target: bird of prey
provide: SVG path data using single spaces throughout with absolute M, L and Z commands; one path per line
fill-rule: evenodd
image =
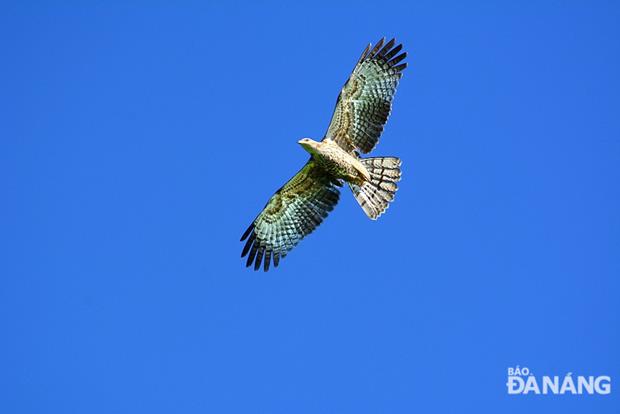
M 253 265 L 257 271 L 263 262 L 264 271 L 269 270 L 271 260 L 276 268 L 280 260 L 307 235 L 320 225 L 323 220 L 339 201 L 340 188 L 347 181 L 355 198 L 369 218 L 375 220 L 383 213 L 394 198 L 401 175 L 401 159 L 394 157 L 375 157 L 361 158 L 359 153 L 369 153 L 376 145 L 391 111 L 392 100 L 403 71 L 407 66 L 403 61 L 407 54 L 401 52 L 402 44 L 395 45 L 395 38 L 386 43 L 383 38 L 372 47 L 371 43 L 365 48 L 352 73 L 340 92 L 330 124 L 324 137 L 320 142 L 305 137 L 297 142 L 310 154 L 310 158 L 303 168 L 276 192 L 242 236 L 241 241 L 247 240 L 240 257 L 248 255 L 246 267 Z

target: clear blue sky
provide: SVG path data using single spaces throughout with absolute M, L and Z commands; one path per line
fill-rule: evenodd
M 414 2 L 285 3 L 133 2 L 13 2 L 4 4 L 0 22 L 1 64 L 0 183 L 2 190 L 0 286 L 0 411 L 4 413 L 551 413 L 619 413 L 620 285 L 620 6 L 611 2 Z M 379 222 L 368 221 L 348 190 L 325 223 L 270 273 L 248 271 L 240 257 L 240 236 L 267 200 L 308 158 L 296 141 L 302 137 L 322 138 L 337 95 L 365 44 L 386 35 L 402 41 L 410 55 L 389 122 L 375 153 L 402 157 L 404 173 L 396 201 Z M 538 375 L 612 375 L 611 396 L 509 396 L 506 391 L 506 369 L 513 365 L 527 366 Z

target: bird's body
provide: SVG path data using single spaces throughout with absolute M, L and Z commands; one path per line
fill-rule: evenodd
M 312 155 L 314 161 L 324 170 L 336 178 L 341 179 L 349 183 L 360 185 L 366 181 L 370 180 L 370 174 L 364 165 L 359 161 L 358 157 L 347 152 L 338 145 L 334 141 L 328 140 L 318 142 L 305 138 L 298 142 Z
M 347 182 L 354 196 L 368 217 L 375 220 L 386 210 L 393 199 L 401 176 L 400 159 L 393 157 L 381 157 L 361 158 L 359 154 L 370 152 L 376 145 L 391 111 L 392 100 L 398 83 L 407 64 L 402 62 L 407 53 L 400 53 L 402 45 L 395 46 L 395 39 L 384 44 L 383 38 L 371 50 L 371 44 L 365 49 L 352 73 L 339 94 L 333 117 L 323 140 L 317 141 L 308 138 L 300 139 L 299 144 L 312 155 L 306 165 L 272 196 L 265 207 L 244 233 L 241 240 L 247 240 L 242 252 L 242 257 L 248 255 L 247 266 L 253 265 L 257 271 L 263 262 L 264 271 L 268 271 L 271 261 L 276 266 L 297 243 L 321 224 L 324 219 L 339 201 L 340 187 Z

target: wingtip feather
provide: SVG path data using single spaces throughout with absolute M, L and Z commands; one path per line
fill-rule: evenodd
M 252 222 L 245 232 L 243 234 L 240 240 L 241 241 L 245 240 L 252 231 L 254 228 L 254 222 Z
M 383 37 L 377 42 L 371 51 L 370 54 L 371 57 L 374 57 L 381 48 L 383 45 L 385 41 L 385 37 Z
M 245 244 L 244 248 L 243 248 L 241 256 L 242 258 L 246 256 L 254 242 L 255 238 L 255 234 L 252 234 L 252 235 Z
M 256 271 L 260 268 L 262 260 L 263 260 L 264 249 L 261 247 L 258 251 L 257 253 L 255 262 L 254 266 L 254 270 Z
M 269 270 L 271 259 L 271 252 L 272 251 L 268 250 L 265 252 L 264 263 L 264 272 L 266 272 Z
M 389 42 L 385 44 L 382 49 L 378 52 L 378 55 L 382 57 L 392 48 L 395 42 L 395 38 L 392 38 Z

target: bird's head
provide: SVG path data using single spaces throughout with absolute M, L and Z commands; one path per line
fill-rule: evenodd
M 316 147 L 319 143 L 315 141 L 310 138 L 303 138 L 298 141 L 298 142 L 305 150 L 312 154 L 316 152 Z

